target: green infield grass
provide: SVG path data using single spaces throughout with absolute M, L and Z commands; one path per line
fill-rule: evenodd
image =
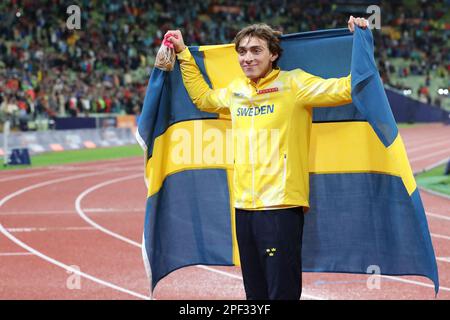
M 444 175 L 446 164 L 441 165 L 436 167 L 432 169 L 422 173 L 418 174 L 416 177 L 417 184 L 421 187 L 440 193 L 450 196 L 450 175 Z
M 123 158 L 132 157 L 143 156 L 143 151 L 138 144 L 113 147 L 103 148 L 87 149 L 52 152 L 44 153 L 32 156 L 31 155 L 31 167 L 38 167 L 73 163 L 88 162 L 103 160 Z M 24 168 L 29 168 L 30 166 L 0 166 L 0 170 Z

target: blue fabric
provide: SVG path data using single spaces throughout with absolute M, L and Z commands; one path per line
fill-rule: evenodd
M 169 273 L 181 267 L 194 264 L 213 265 L 233 265 L 232 257 L 231 216 L 227 179 L 225 170 L 211 169 L 180 172 L 167 177 L 160 192 L 147 199 L 147 205 L 144 232 L 144 240 L 152 271 L 152 287 L 154 288 L 159 280 Z
M 173 72 L 168 73 L 154 68 L 151 74 L 144 101 L 144 106 L 138 124 L 138 134 L 144 140 L 147 151 L 148 159 L 152 154 L 154 140 L 165 132 L 169 126 L 179 122 L 197 119 L 214 119 L 219 118 L 217 114 L 200 111 L 193 103 L 183 85 L 179 64 L 175 64 Z
M 377 69 L 373 54 L 373 40 L 372 33 L 368 30 L 364 31 L 360 28 L 356 28 L 354 36 L 353 45 L 351 69 L 352 79 L 352 97 L 353 103 L 358 109 L 360 113 L 364 115 L 380 139 L 387 148 L 397 137 L 398 131 L 382 82 Z
M 310 32 L 288 35 L 282 37 L 282 47 L 285 53 L 294 52 L 296 54 L 283 54 L 279 61 L 279 65 L 282 70 L 291 70 L 300 68 L 312 74 L 326 78 L 347 76 L 350 72 L 350 68 L 352 52 L 352 34 L 346 29 L 333 30 Z M 356 120 L 361 121 L 365 121 L 366 119 L 353 104 L 349 104 L 338 108 L 332 107 L 327 108 L 323 107 L 313 109 L 313 122 L 327 122 Z M 333 59 L 330 59 L 330 52 L 333 52 Z
M 385 275 L 426 275 L 437 284 L 438 282 L 437 268 L 426 221 L 418 190 L 414 192 L 412 198 L 408 195 L 401 179 L 397 177 L 373 173 L 350 173 L 346 174 L 312 174 L 310 181 L 310 194 L 311 208 L 305 219 L 303 254 L 303 266 L 305 271 L 367 273 L 369 265 L 377 265 Z

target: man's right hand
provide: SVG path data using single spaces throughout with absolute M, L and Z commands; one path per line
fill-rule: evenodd
M 167 41 L 171 42 L 173 45 L 176 53 L 178 53 L 184 50 L 186 47 L 183 40 L 183 37 L 180 30 L 170 30 L 166 32 L 165 37 L 167 36 Z

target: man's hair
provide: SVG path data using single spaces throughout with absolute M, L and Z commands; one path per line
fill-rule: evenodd
M 268 46 L 269 51 L 273 54 L 278 54 L 277 59 L 272 63 L 272 67 L 277 67 L 277 62 L 281 55 L 283 51 L 280 45 L 280 41 L 279 37 L 281 36 L 282 32 L 274 30 L 267 24 L 262 23 L 260 24 L 256 24 L 250 25 L 244 28 L 238 32 L 233 41 L 236 51 L 238 50 L 241 41 L 246 37 L 256 37 L 260 39 L 265 40 Z

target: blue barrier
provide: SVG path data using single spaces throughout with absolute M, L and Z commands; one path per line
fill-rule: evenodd
M 429 105 L 416 100 L 414 100 L 392 90 L 386 89 L 386 93 L 396 122 L 414 123 L 417 122 L 448 122 L 450 113 L 438 107 Z
M 28 150 L 28 148 L 14 148 L 16 149 L 12 149 L 8 159 L 8 165 L 31 165 L 31 162 Z
M 55 129 L 58 130 L 86 129 L 103 128 L 113 128 L 117 127 L 118 119 L 117 121 L 117 116 L 105 116 L 99 117 L 92 116 L 88 117 L 55 117 Z
M 92 129 L 96 128 L 96 118 L 94 117 L 63 117 L 61 118 L 55 118 L 55 129 L 58 130 L 84 129 Z

